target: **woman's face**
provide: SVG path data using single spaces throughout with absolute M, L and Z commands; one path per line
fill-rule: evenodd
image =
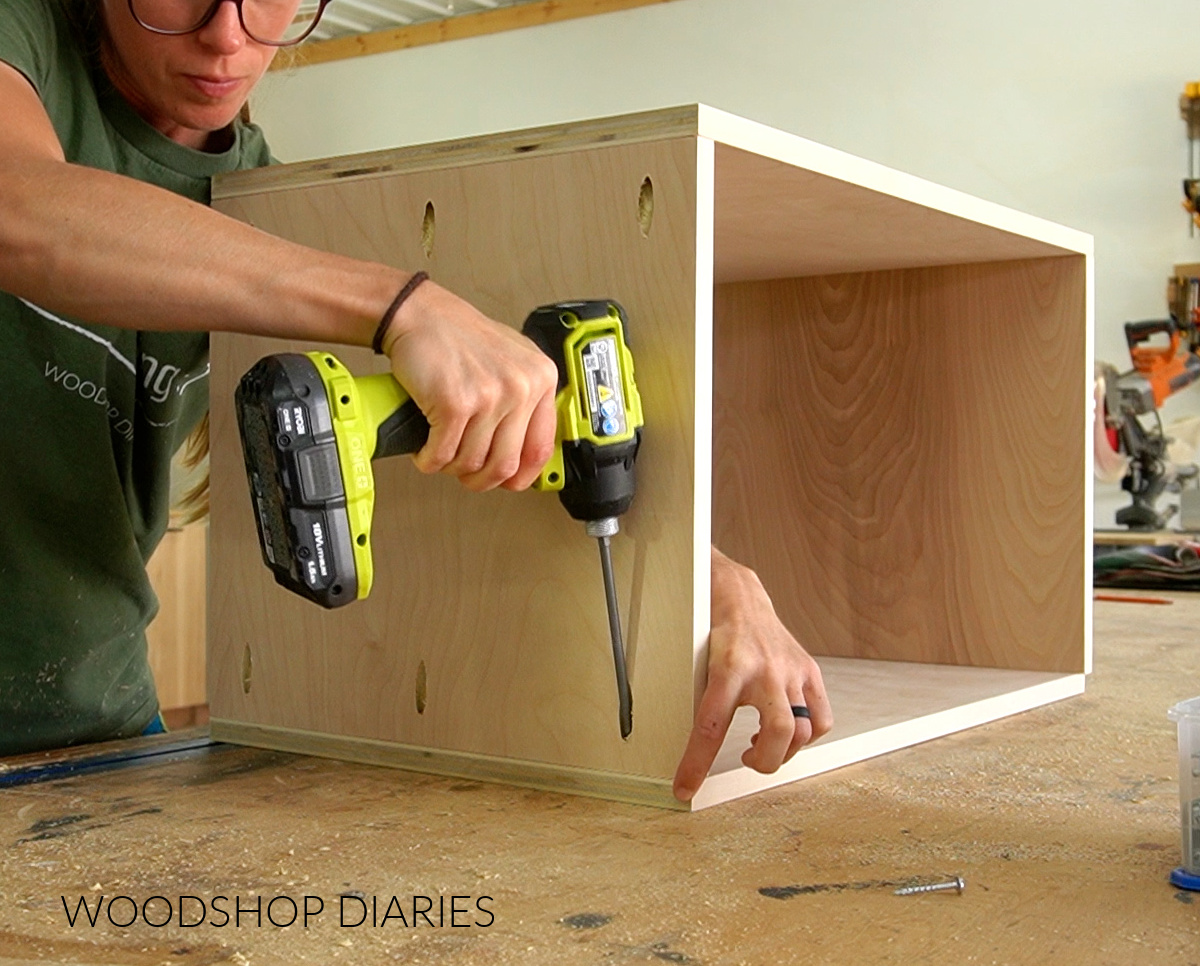
M 234 2 L 221 2 L 213 18 L 201 30 L 178 36 L 158 35 L 140 26 L 134 19 L 125 0 L 101 0 L 107 33 L 101 58 L 111 81 L 147 122 L 172 140 L 194 148 L 221 147 L 211 136 L 224 129 L 234 120 L 252 89 L 271 63 L 276 48 L 256 43 L 243 32 Z

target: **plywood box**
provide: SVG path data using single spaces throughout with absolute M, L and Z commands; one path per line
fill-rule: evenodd
M 276 587 L 260 560 L 231 406 L 235 381 L 261 355 L 294 347 L 262 338 L 214 337 L 209 679 L 213 735 L 228 740 L 665 805 L 705 675 L 710 541 L 758 570 L 784 620 L 822 663 L 837 718 L 834 732 L 770 777 L 747 771 L 738 760 L 756 719 L 744 712 L 693 806 L 699 808 L 1081 692 L 1090 661 L 1090 508 L 1091 238 L 706 107 L 691 107 L 243 173 L 217 181 L 217 207 L 267 230 L 322 249 L 422 269 L 496 318 L 518 326 L 533 306 L 565 299 L 612 296 L 626 307 L 647 423 L 636 499 L 613 546 L 634 691 L 634 735 L 621 741 L 596 547 L 551 495 L 469 492 L 448 479 L 423 477 L 403 458 L 376 463 L 378 498 L 373 538 L 378 579 L 370 599 L 329 613 Z M 337 350 L 358 374 L 380 369 L 367 350 Z

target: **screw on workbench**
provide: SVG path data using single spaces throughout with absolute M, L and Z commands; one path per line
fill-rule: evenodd
M 909 895 L 922 893 L 954 890 L 957 894 L 961 895 L 965 888 L 965 882 L 962 877 L 957 877 L 951 881 L 933 884 L 904 887 L 894 891 L 894 895 Z

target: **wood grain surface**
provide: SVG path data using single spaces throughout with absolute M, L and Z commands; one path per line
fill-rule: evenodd
M 952 210 L 955 192 L 892 171 L 894 186 L 906 194 L 929 193 L 929 203 L 917 203 L 855 182 L 852 173 L 854 158 L 833 159 L 845 162 L 841 178 L 766 157 L 742 147 L 718 143 L 716 150 L 716 229 L 715 276 L 718 283 L 1050 257 L 1064 255 L 1064 249 L 1037 238 L 965 218 Z M 808 143 L 814 153 L 824 154 L 828 149 Z M 1026 217 L 1031 229 L 1038 220 Z
M 1085 668 L 1085 479 L 1090 467 L 1084 449 L 1086 344 L 1082 256 L 717 286 L 715 314 L 713 540 L 758 570 L 785 621 L 815 654 L 1077 673 Z
M 694 966 L 871 966 L 995 964 L 1006 966 L 1196 966 L 1200 961 L 1200 894 L 1178 893 L 1166 879 L 1181 858 L 1175 731 L 1165 710 L 1200 691 L 1195 644 L 1200 598 L 1175 593 L 1172 608 L 1096 604 L 1096 667 L 1086 695 L 693 815 L 231 746 L 181 761 L 0 791 L 0 964 L 45 963 L 159 966 L 354 964 L 690 964 Z M 179 895 L 240 897 L 243 905 L 311 894 L 325 900 L 325 914 L 304 927 L 200 926 L 68 927 L 60 899 L 167 896 L 177 904 Z M 492 926 L 342 927 L 338 924 L 338 898 L 388 898 L 492 895 Z M 955 877 L 966 880 L 964 895 L 893 896 L 894 887 Z
M 219 208 L 232 198 L 288 188 L 296 189 L 354 179 L 361 181 L 431 170 L 443 171 L 453 168 L 649 141 L 655 142 L 695 136 L 706 108 L 693 104 L 608 117 L 588 119 L 519 130 L 479 134 L 456 139 L 381 149 L 373 151 L 231 172 L 213 177 L 213 200 Z
M 706 630 L 693 621 L 693 559 L 709 560 L 693 540 L 695 293 L 695 140 L 681 139 L 362 179 L 349 179 L 226 199 L 224 211 L 313 247 L 430 271 L 431 276 L 497 319 L 517 326 L 535 306 L 565 299 L 614 297 L 626 307 L 647 421 L 637 497 L 612 545 L 634 694 L 634 733 L 627 742 L 619 737 L 613 669 L 597 548 L 551 494 L 468 493 L 448 478 L 423 478 L 405 458 L 375 463 L 377 502 L 372 539 L 377 579 L 370 599 L 329 613 L 276 587 L 260 559 L 230 400 L 236 380 L 261 355 L 295 347 L 264 339 L 213 337 L 212 563 L 210 593 L 210 685 L 213 718 L 300 730 L 665 779 L 672 774 L 692 721 L 693 650 Z M 638 199 L 647 176 L 654 186 L 654 215 L 648 234 L 639 222 Z M 337 350 L 353 372 L 375 371 L 380 363 L 365 350 Z M 427 203 L 436 215 L 431 256 L 421 248 Z M 419 712 L 414 690 L 423 665 L 427 683 L 427 704 Z M 248 647 L 253 670 L 251 689 L 244 692 L 242 669 Z

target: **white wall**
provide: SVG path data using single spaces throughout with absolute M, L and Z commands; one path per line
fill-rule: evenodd
M 1200 79 L 1196 0 L 911 0 L 676 0 L 623 12 L 272 74 L 261 85 L 253 109 L 280 159 L 299 160 L 693 102 L 706 103 L 1024 211 L 1090 232 L 1096 237 L 1096 356 L 1123 368 L 1129 364 L 1121 322 L 1165 315 L 1165 277 L 1177 261 L 1200 261 L 1200 233 L 1192 239 L 1179 203 L 1186 166 L 1186 132 L 1176 104 L 1185 81 Z M 1097 526 L 1111 525 L 1113 511 L 1125 501 L 1117 489 L 1097 485 Z M 1168 402 L 1166 418 L 1200 411 L 1200 387 Z

